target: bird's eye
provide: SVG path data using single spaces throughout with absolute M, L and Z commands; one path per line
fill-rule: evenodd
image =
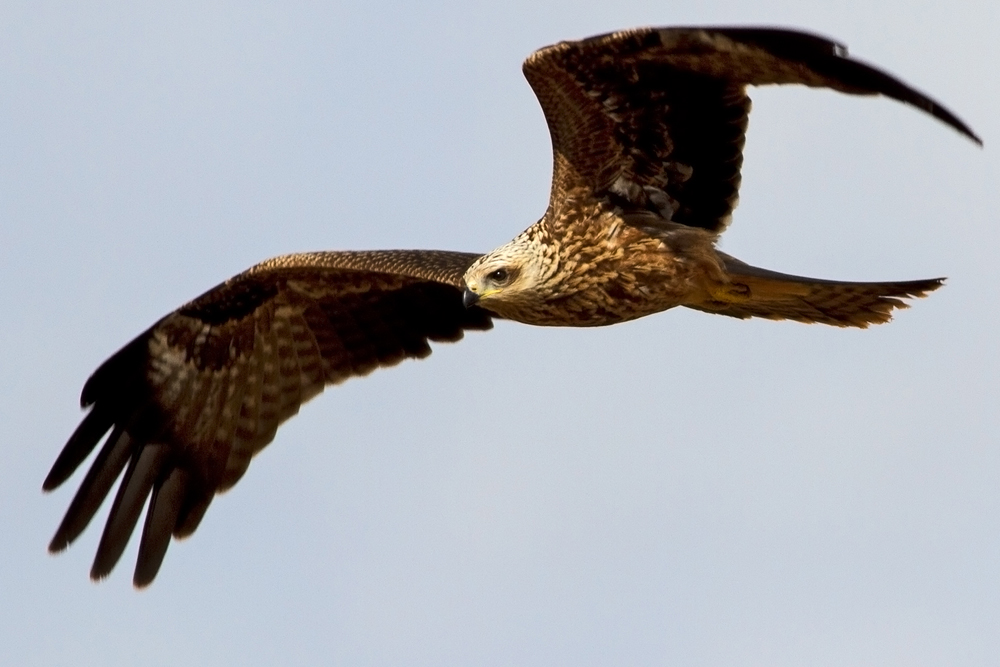
M 492 282 L 497 283 L 505 283 L 509 278 L 509 274 L 507 270 L 503 268 L 500 268 L 490 273 L 488 277 Z

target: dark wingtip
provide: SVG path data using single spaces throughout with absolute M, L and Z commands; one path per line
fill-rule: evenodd
M 180 515 L 188 489 L 189 475 L 181 469 L 175 467 L 161 483 L 157 483 L 150 500 L 139 548 L 136 567 L 133 578 L 133 585 L 140 589 L 147 587 L 155 578 L 161 566 Z
M 146 500 L 153 488 L 155 481 L 161 474 L 166 458 L 165 448 L 161 445 L 147 445 L 139 452 L 133 456 L 122 480 L 97 550 L 91 571 L 91 579 L 98 580 L 104 578 L 110 573 L 119 560 L 135 527 Z
M 929 96 L 913 88 L 899 79 L 863 61 L 842 57 L 836 57 L 829 62 L 829 72 L 840 78 L 846 85 L 856 85 L 875 93 L 879 93 L 920 110 L 948 125 L 981 147 L 984 141 L 966 123 L 950 110 Z
M 112 426 L 114 421 L 113 417 L 108 410 L 95 406 L 90 411 L 70 437 L 54 463 L 43 483 L 42 490 L 48 492 L 54 490 L 68 479 L 96 446 L 99 441 Z
M 102 396 L 128 399 L 142 380 L 141 371 L 145 366 L 151 332 L 161 323 L 158 322 L 124 346 L 100 365 L 87 380 L 81 392 L 80 403 L 85 408 L 97 402 Z
M 47 547 L 48 553 L 53 554 L 53 555 L 61 552 L 67 548 L 71 542 L 57 534 L 52 539 Z
M 131 453 L 132 441 L 125 432 L 119 430 L 111 434 L 85 477 L 72 501 L 49 546 L 50 552 L 55 553 L 63 550 L 81 534 L 101 506 L 111 487 L 125 466 Z
M 759 27 L 724 27 L 711 30 L 743 42 L 753 44 L 779 56 L 804 63 L 818 73 L 831 76 L 834 81 L 854 89 L 845 92 L 880 93 L 921 110 L 950 126 L 982 147 L 984 142 L 966 123 L 944 106 L 890 74 L 861 60 L 851 57 L 845 45 L 819 35 L 781 28 Z
M 947 109 L 934 102 L 927 97 L 922 98 L 928 102 L 927 106 L 908 100 L 902 100 L 920 108 L 939 120 L 947 124 L 963 135 L 970 139 L 980 147 L 984 146 L 983 140 L 963 121 Z
M 135 410 L 143 379 L 142 372 L 148 352 L 148 341 L 151 328 L 126 345 L 100 365 L 88 379 L 81 392 L 81 407 L 91 409 L 69 439 L 54 463 L 42 486 L 44 491 L 51 491 L 67 480 L 87 457 L 102 437 L 115 423 L 115 415 L 126 415 Z
M 214 492 L 210 489 L 203 488 L 196 491 L 191 489 L 181 507 L 173 533 L 174 538 L 185 539 L 194 533 L 204 516 L 214 496 Z
M 133 578 L 133 586 L 138 590 L 143 590 L 152 584 L 159 569 L 159 563 L 156 568 L 150 572 L 142 572 L 142 574 L 138 568 L 136 571 Z

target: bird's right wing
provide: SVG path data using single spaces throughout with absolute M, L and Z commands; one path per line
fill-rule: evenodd
M 152 582 L 171 538 L 193 533 L 214 495 L 230 487 L 243 475 L 252 457 L 273 439 L 277 427 L 324 387 L 411 358 L 425 357 L 432 351 L 427 341 L 457 341 L 465 330 L 491 329 L 491 315 L 484 310 L 462 306 L 462 274 L 479 255 L 437 251 L 316 252 L 278 257 L 238 275 L 163 318 L 101 365 L 86 383 L 80 402 L 91 409 L 63 449 L 42 487 L 48 491 L 59 486 L 76 470 L 107 432 L 111 431 L 80 487 L 50 545 L 52 552 L 66 548 L 85 528 L 125 468 L 90 575 L 96 579 L 107 575 L 120 558 L 146 500 L 150 497 L 134 580 L 139 587 Z
M 673 222 L 717 232 L 725 227 L 737 202 L 744 141 L 750 107 L 747 85 L 801 84 L 861 95 L 882 94 L 921 109 L 981 144 L 969 127 L 941 105 L 888 74 L 849 57 L 845 46 L 818 36 L 790 30 L 763 28 L 679 28 L 639 28 L 553 45 L 536 51 L 524 62 L 523 70 L 541 105 L 553 140 L 554 166 L 549 218 L 574 221 L 574 212 L 589 202 L 606 200 L 625 209 L 651 211 Z

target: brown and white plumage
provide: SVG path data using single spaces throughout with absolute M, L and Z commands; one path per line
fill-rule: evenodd
M 57 459 L 43 486 L 49 491 L 66 481 L 109 432 L 49 548 L 63 550 L 83 531 L 124 469 L 91 573 L 94 578 L 106 577 L 118 560 L 149 497 L 134 582 L 141 587 L 154 579 L 171 538 L 192 534 L 215 494 L 232 486 L 244 474 L 252 456 L 272 440 L 278 426 L 327 385 L 430 353 L 429 341 L 456 341 L 468 330 L 487 330 L 496 316 L 539 325 L 598 326 L 632 319 L 680 305 L 740 318 L 759 317 L 862 327 L 888 320 L 893 309 L 940 286 L 938 279 L 891 283 L 849 283 L 794 277 L 753 267 L 714 249 L 737 202 L 744 137 L 750 105 L 746 85 L 797 83 L 865 95 L 883 94 L 924 110 L 978 142 L 971 130 L 943 107 L 890 76 L 847 57 L 845 48 L 819 37 L 785 30 L 672 28 L 634 30 L 554 45 L 530 55 L 523 71 L 539 99 L 553 139 L 554 169 L 550 205 L 541 220 L 509 243 L 486 255 L 436 251 L 329 252 L 282 256 L 253 267 L 166 316 L 101 365 L 84 386 L 81 403 L 90 410 Z
M 477 254 L 433 251 L 315 252 L 274 258 L 232 278 L 160 320 L 99 367 L 84 386 L 81 403 L 93 407 L 67 443 L 45 481 L 44 489 L 54 489 L 70 476 L 110 428 L 110 433 L 49 546 L 52 551 L 62 550 L 84 530 L 122 470 L 126 473 L 114 502 L 90 575 L 106 577 L 121 555 L 147 497 L 151 496 L 134 581 L 140 587 L 154 578 L 171 536 L 183 537 L 193 532 L 215 494 L 237 483 L 253 456 L 272 440 L 278 426 L 326 386 L 408 359 L 430 355 L 429 341 L 457 341 L 466 330 L 484 330 L 492 327 L 490 315 L 484 309 L 463 307 L 461 295 L 462 275 Z

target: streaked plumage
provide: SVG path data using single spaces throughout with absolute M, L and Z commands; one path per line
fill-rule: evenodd
M 844 47 L 815 36 L 785 30 L 672 28 L 635 30 L 553 45 L 530 55 L 523 69 L 541 104 L 553 140 L 554 168 L 550 204 L 542 219 L 511 242 L 486 255 L 437 251 L 322 252 L 278 257 L 249 269 L 163 318 L 100 366 L 84 386 L 81 403 L 90 410 L 59 456 L 43 486 L 50 491 L 66 481 L 110 430 L 49 548 L 62 551 L 83 531 L 124 469 L 90 575 L 106 577 L 119 559 L 149 497 L 134 581 L 140 587 L 153 581 L 171 538 L 192 534 L 214 496 L 239 481 L 253 456 L 272 440 L 278 426 L 326 386 L 403 360 L 428 356 L 431 341 L 457 341 L 466 330 L 488 330 L 497 316 L 536 325 L 595 326 L 630 320 L 680 305 L 739 318 L 760 317 L 861 327 L 887 321 L 893 309 L 940 286 L 940 279 L 890 283 L 846 283 L 789 276 L 753 267 L 714 249 L 736 205 L 749 107 L 746 85 L 797 83 L 865 95 L 883 94 L 922 109 L 978 142 L 971 130 L 943 107 L 888 75 L 847 57 Z

